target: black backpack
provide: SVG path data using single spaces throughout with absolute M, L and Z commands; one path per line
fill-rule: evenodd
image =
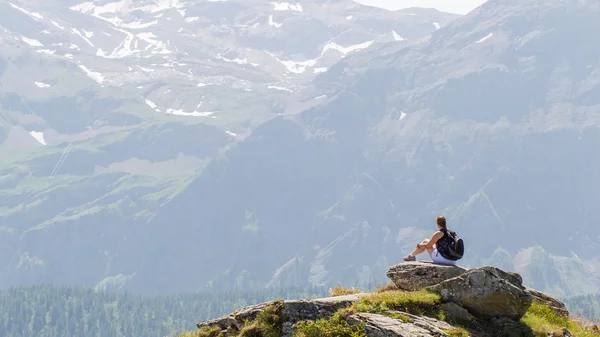
M 440 246 L 438 250 L 446 259 L 455 261 L 459 260 L 463 257 L 464 251 L 464 244 L 462 239 L 453 231 L 442 229 L 441 231 L 446 234 L 442 245 L 438 245 Z

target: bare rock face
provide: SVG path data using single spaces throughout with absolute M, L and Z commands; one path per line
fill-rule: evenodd
M 468 271 L 467 269 L 456 266 L 447 266 L 435 264 L 427 262 L 408 262 L 391 266 L 387 273 L 388 278 L 390 278 L 398 288 L 408 291 L 414 291 L 422 289 L 426 287 L 434 285 L 444 281 L 461 275 Z
M 411 320 L 411 322 L 404 322 L 399 319 L 394 319 L 383 315 L 368 313 L 359 313 L 348 318 L 349 323 L 362 321 L 364 325 L 366 335 L 369 337 L 430 337 L 445 336 L 444 331 L 452 329 L 452 326 L 445 322 L 431 318 L 411 315 L 407 315 Z
M 518 274 L 505 272 L 493 267 L 483 267 L 470 270 L 457 277 L 449 279 L 427 288 L 440 294 L 444 302 L 451 302 L 459 304 L 473 315 L 479 317 L 506 317 L 515 320 L 520 320 L 531 305 L 533 300 L 532 296 L 521 283 L 521 278 Z

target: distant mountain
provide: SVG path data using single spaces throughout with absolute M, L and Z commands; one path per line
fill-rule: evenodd
M 597 99 L 600 47 L 589 43 L 590 35 L 599 27 L 597 2 L 529 1 L 492 1 L 421 40 L 406 44 L 381 44 L 343 59 L 315 79 L 314 85 L 298 95 L 304 98 L 314 97 L 319 103 L 298 113 L 292 109 L 255 129 L 252 135 L 213 162 L 150 221 L 144 234 L 134 237 L 136 251 L 150 252 L 143 269 L 137 269 L 130 286 L 143 290 L 195 289 L 208 284 L 217 287 L 303 283 L 331 285 L 346 282 L 370 283 L 412 249 L 416 241 L 431 236 L 438 213 L 448 215 L 450 225 L 465 239 L 468 251 L 463 263 L 472 266 L 498 261 L 523 274 L 526 283 L 560 297 L 600 290 L 595 259 L 600 249 L 597 222 L 591 213 L 600 198 L 597 177 L 600 112 Z M 184 273 L 186 277 L 163 277 Z
M 387 43 L 403 44 L 427 36 L 458 16 L 431 10 L 414 9 L 392 12 L 359 5 L 351 1 L 305 1 L 296 3 L 243 0 L 186 2 L 170 0 L 156 1 L 0 1 L 0 198 L 0 286 L 45 282 L 110 287 L 121 287 L 145 272 L 153 252 L 163 245 L 164 238 L 149 238 L 154 243 L 137 241 L 148 234 L 150 221 L 208 167 L 253 132 L 256 127 L 291 108 L 301 110 L 311 103 L 295 95 L 344 57 Z M 194 222 L 176 225 L 196 227 Z M 149 283 L 151 291 L 159 290 Z
M 321 286 L 377 283 L 421 239 L 432 236 L 436 215 L 445 214 L 450 224 L 465 240 L 468 254 L 461 263 L 469 267 L 490 264 L 521 273 L 526 284 L 558 297 L 600 292 L 599 266 L 600 238 L 593 212 L 600 198 L 598 172 L 600 139 L 599 74 L 600 46 L 589 42 L 600 23 L 599 4 L 591 1 L 491 0 L 462 18 L 427 10 L 384 11 L 345 1 L 312 1 L 286 4 L 248 1 L 196 2 L 0 2 L 1 137 L 0 200 L 0 285 L 51 283 L 94 285 L 152 293 L 308 284 Z

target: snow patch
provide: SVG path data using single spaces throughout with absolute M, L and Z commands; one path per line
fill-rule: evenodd
M 279 90 L 282 91 L 293 92 L 293 91 L 287 88 L 276 86 L 268 86 L 269 89 Z
M 150 32 L 146 32 L 144 33 L 140 33 L 136 35 L 139 38 L 146 42 L 151 46 L 148 47 L 155 46 L 155 50 L 151 53 L 154 54 L 171 54 L 172 52 L 168 49 L 167 49 L 165 44 L 163 41 L 155 40 L 157 36 Z
M 401 114 L 399 118 L 399 120 L 405 119 L 404 118 L 408 115 L 404 112 L 401 112 Z
M 433 24 L 436 29 L 440 29 L 440 24 L 436 22 L 433 23 Z
M 276 11 L 294 11 L 303 12 L 303 9 L 300 3 L 296 3 L 295 5 L 288 2 L 271 2 L 271 3 L 274 7 L 275 12 Z
M 94 36 L 94 33 L 92 32 L 87 31 L 83 29 L 82 30 L 83 32 L 87 39 L 88 37 L 88 39 Z
M 51 85 L 43 82 L 37 82 L 39 81 L 34 82 L 36 86 L 38 86 L 40 88 L 46 88 L 51 87 Z
M 184 3 L 179 0 L 158 0 L 153 4 L 137 8 L 134 10 L 140 10 L 152 13 L 156 13 L 171 9 L 180 9 L 184 7 Z M 126 0 L 121 0 L 124 1 Z
M 56 53 L 56 51 L 54 50 L 45 49 L 41 49 L 36 51 L 41 54 L 45 54 L 52 55 Z
M 204 87 L 206 86 L 214 84 L 212 83 L 201 83 L 201 82 L 197 84 L 197 87 Z
M 320 56 L 315 59 L 308 60 L 299 62 L 293 61 L 285 61 L 278 59 L 275 55 L 268 52 L 266 53 L 282 64 L 286 67 L 288 71 L 293 73 L 300 74 L 305 72 L 307 68 L 313 67 L 318 61 L 329 49 L 333 49 L 339 51 L 345 56 L 349 53 L 369 47 L 373 42 L 372 40 L 366 42 L 346 47 L 338 45 L 338 44 L 331 42 L 324 46 L 323 50 Z M 314 73 L 318 73 L 327 71 L 327 68 L 313 68 Z
M 115 14 L 118 12 L 127 12 L 129 5 L 132 1 L 122 0 L 121 1 L 108 3 L 100 6 L 95 5 L 93 2 L 87 2 L 83 3 L 70 7 L 71 10 L 80 12 L 86 14 L 90 14 L 95 17 L 99 19 L 103 20 L 117 26 L 122 22 L 118 17 L 114 17 L 108 18 L 101 15 L 106 14 Z
M 83 70 L 86 74 L 89 77 L 100 84 L 102 84 L 104 80 L 104 78 L 100 73 L 91 71 L 87 67 L 83 65 L 79 65 L 79 68 Z
M 393 36 L 395 41 L 403 41 L 406 40 L 395 31 L 392 31 Z
M 31 131 L 30 134 L 33 138 L 41 144 L 45 146 L 46 145 L 47 145 L 44 138 L 43 132 L 41 132 Z
M 185 22 L 190 23 L 194 22 L 200 19 L 198 18 L 200 17 L 187 17 L 189 18 L 185 18 Z
M 66 29 L 65 28 L 56 22 L 51 20 L 51 23 L 58 28 L 62 30 Z
M 80 32 L 79 30 L 72 28 L 71 31 L 79 36 L 85 41 L 92 47 L 95 47 L 93 43 Z
M 327 95 L 320 95 L 320 96 L 313 98 L 316 100 L 322 99 L 327 97 Z
M 290 61 L 285 61 L 278 59 L 275 55 L 268 52 L 266 53 L 282 64 L 286 67 L 288 71 L 293 73 L 300 74 L 305 72 L 307 68 L 314 66 L 318 60 L 318 59 L 309 60 L 300 62 Z
M 225 131 L 227 134 L 233 137 L 236 137 L 237 136 L 236 133 L 234 133 L 230 131 L 226 130 L 228 131 Z
M 247 58 L 241 59 L 236 57 L 235 59 L 230 59 L 220 56 L 220 54 L 218 54 L 216 58 L 230 63 L 235 63 L 243 65 L 244 64 L 248 64 Z
M 40 14 L 36 12 L 30 12 L 10 2 L 8 3 L 14 8 L 37 20 L 39 20 L 43 19 L 43 16 Z
M 33 47 L 43 47 L 43 44 L 37 40 L 36 39 L 32 39 L 24 37 L 21 37 L 22 40 L 26 43 Z
M 146 73 L 154 72 L 156 70 L 149 68 L 145 68 L 141 66 L 138 65 L 138 68 Z
M 102 49 L 98 49 L 97 56 L 108 58 L 118 59 L 126 57 L 132 55 L 138 51 L 132 50 L 131 45 L 134 39 L 134 35 L 126 31 L 115 28 L 115 30 L 122 32 L 126 35 L 125 39 L 112 51 L 110 55 L 107 55 Z M 135 48 L 137 48 L 137 39 L 136 41 Z
M 270 26 L 274 26 L 274 27 L 278 28 L 282 27 L 282 23 L 278 23 L 273 20 L 273 15 L 269 15 L 269 19 L 268 23 Z
M 493 33 L 491 33 L 486 36 L 475 42 L 477 43 L 481 43 L 487 40 L 493 36 Z
M 336 50 L 340 52 L 345 55 L 349 53 L 367 48 L 375 41 L 371 40 L 366 42 L 346 47 L 336 44 L 338 43 L 331 42 L 326 45 L 325 46 L 322 54 L 324 54 L 327 50 L 332 49 Z
M 203 117 L 208 117 L 215 113 L 213 112 L 199 112 L 195 110 L 192 112 L 186 112 L 180 109 L 173 109 L 169 108 L 171 109 L 167 109 L 166 113 L 169 114 L 181 116 Z
M 145 102 L 150 108 L 155 109 L 157 108 L 157 105 L 153 102 L 147 99 L 146 98 Z

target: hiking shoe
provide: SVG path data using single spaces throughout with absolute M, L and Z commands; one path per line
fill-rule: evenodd
M 414 256 L 406 255 L 408 256 L 404 257 L 404 261 L 416 261 L 416 257 Z

